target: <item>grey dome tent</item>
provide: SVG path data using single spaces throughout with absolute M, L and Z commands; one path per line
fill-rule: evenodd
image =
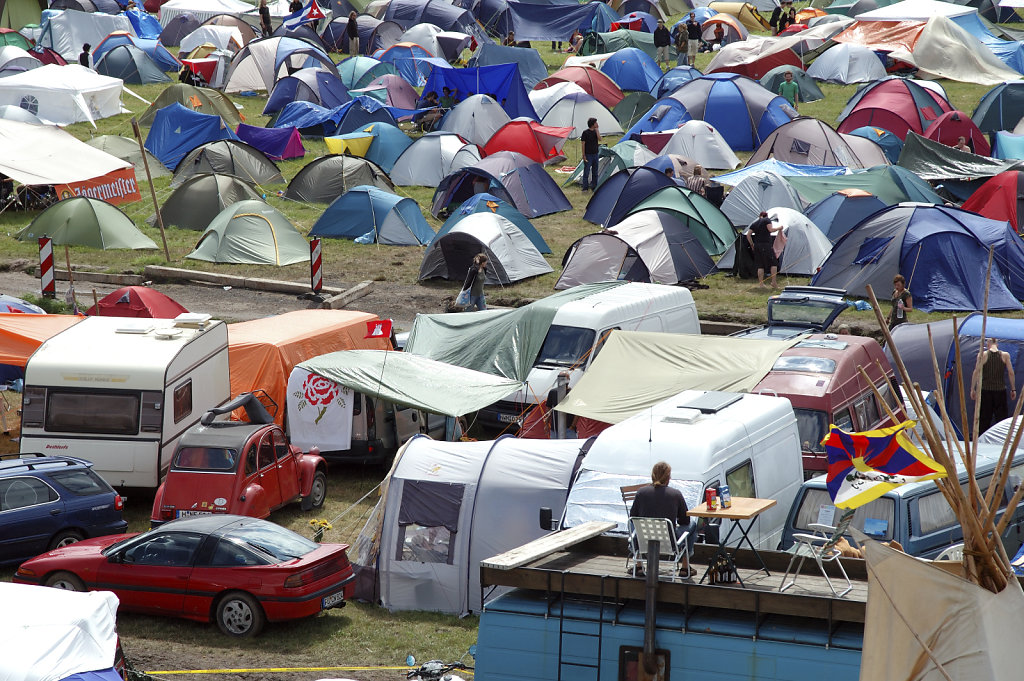
M 469 143 L 458 134 L 439 131 L 435 131 L 422 136 L 405 149 L 392 168 L 391 179 L 398 186 L 414 186 L 437 187 L 444 177 L 467 166 L 473 165 L 481 160 L 480 149 L 474 144 Z
M 615 280 L 633 281 L 673 285 L 685 281 L 702 278 L 714 271 L 715 265 L 697 238 L 678 217 L 660 210 L 643 210 L 627 216 L 623 221 L 604 231 L 584 236 L 571 245 L 563 258 L 563 271 L 554 288 L 560 290 L 583 284 Z
M 265 265 L 281 266 L 308 261 L 310 257 L 309 243 L 279 211 L 260 200 L 245 200 L 228 207 L 215 217 L 198 242 L 195 249 L 187 258 L 217 263 Z
M 227 139 L 207 143 L 193 149 L 180 161 L 175 169 L 171 185 L 178 186 L 191 176 L 201 173 L 218 173 L 232 175 L 256 185 L 283 183 L 284 179 L 276 165 L 265 154 L 254 147 L 241 141 Z
M 786 207 L 802 212 L 805 206 L 804 202 L 785 178 L 770 171 L 756 171 L 750 176 L 744 179 L 730 191 L 721 207 L 722 211 L 734 226 L 745 227 L 757 218 L 760 212 L 777 207 Z
M 567 198 L 542 165 L 517 152 L 501 151 L 490 155 L 475 164 L 449 174 L 439 183 L 432 201 L 431 212 L 436 218 L 447 206 L 460 204 L 478 191 L 475 185 L 481 181 L 487 185 L 486 191 L 511 204 L 524 215 L 531 218 L 571 209 L 572 207 Z
M 159 37 L 160 42 L 166 47 L 176 47 L 180 45 L 181 39 L 196 30 L 201 24 L 198 18 L 191 12 L 184 12 L 168 20 Z
M 85 142 L 89 145 L 130 163 L 135 167 L 137 177 L 144 178 L 144 170 L 142 158 L 137 141 L 123 137 L 111 135 L 102 135 L 91 139 Z M 150 173 L 154 178 L 167 176 L 171 173 L 148 151 L 145 151 L 148 161 Z
M 531 241 L 518 227 L 505 217 L 490 212 L 482 212 L 467 216 L 454 225 L 449 231 L 438 237 L 430 244 L 424 255 L 420 270 L 419 279 L 441 278 L 458 281 L 463 280 L 476 254 L 485 253 L 489 260 L 486 283 L 503 285 L 552 272 L 553 270 Z
M 573 132 L 569 135 L 570 139 L 579 139 L 582 133 L 587 127 L 587 121 L 592 117 L 597 119 L 599 128 L 602 135 L 622 135 L 622 129 L 614 114 L 598 100 L 586 93 L 572 93 L 564 96 L 554 103 L 544 115 L 541 121 L 542 125 L 557 127 L 574 127 Z
M 103 75 L 122 79 L 126 83 L 142 84 L 169 83 L 170 79 L 144 51 L 132 45 L 124 44 L 115 47 L 104 53 L 94 66 L 94 70 Z
M 330 203 L 353 187 L 367 185 L 394 192 L 394 185 L 388 175 L 376 164 L 366 159 L 347 155 L 329 155 L 315 159 L 304 166 L 291 180 L 285 193 L 286 198 L 303 202 Z
M 788 64 L 784 64 L 768 71 L 760 80 L 761 85 L 772 92 L 778 92 L 779 86 L 784 80 L 784 74 L 788 72 L 793 74 L 793 78 L 799 88 L 799 99 L 800 103 L 812 102 L 824 99 L 824 95 L 814 80 L 801 68 Z
M 261 200 L 261 195 L 250 185 L 237 177 L 213 173 L 205 173 L 191 177 L 173 191 L 160 209 L 164 225 L 199 231 L 205 230 L 224 209 L 240 201 L 247 200 Z
M 807 75 L 816 80 L 839 84 L 866 83 L 887 77 L 885 67 L 874 51 L 862 45 L 839 43 L 818 56 L 807 70 Z
M 815 118 L 802 116 L 782 125 L 772 132 L 754 152 L 747 162 L 747 166 L 772 158 L 778 161 L 795 164 L 846 167 L 857 169 L 862 169 L 870 166 L 861 162 L 849 143 L 825 123 Z
M 511 120 L 509 116 L 495 100 L 483 94 L 478 94 L 467 97 L 448 112 L 437 127 L 438 130 L 455 133 L 472 143 L 482 146 L 502 127 Z

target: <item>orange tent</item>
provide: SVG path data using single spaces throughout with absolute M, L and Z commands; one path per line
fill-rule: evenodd
M 913 51 L 917 41 L 926 24 L 919 21 L 857 21 L 832 38 L 834 41 L 865 46 L 874 51 L 890 52 L 899 49 Z
M 340 310 L 302 310 L 228 326 L 230 375 L 232 396 L 259 389 L 264 390 L 277 404 L 276 422 L 283 423 L 288 378 L 295 365 L 305 360 L 335 351 L 355 349 L 391 349 L 390 340 L 386 338 L 365 339 L 367 322 L 379 320 L 378 316 L 370 313 Z
M 798 23 L 805 23 L 812 18 L 828 14 L 823 10 L 812 7 L 807 7 L 797 12 L 796 17 Z
M 0 313 L 0 364 L 24 367 L 30 355 L 45 341 L 81 321 L 84 317 L 72 315 L 31 314 L 17 313 Z

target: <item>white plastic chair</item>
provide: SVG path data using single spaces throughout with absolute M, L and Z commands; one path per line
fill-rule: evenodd
M 842 554 L 836 546 L 848 530 L 854 515 L 854 509 L 846 509 L 835 527 L 822 524 L 809 524 L 808 527 L 815 533 L 811 534 L 798 533 L 794 534 L 796 545 L 794 553 L 779 588 L 781 593 L 795 584 L 805 560 L 808 556 L 813 558 L 835 597 L 840 598 L 846 595 L 852 588 L 852 583 L 839 559 Z M 836 563 L 847 587 L 838 593 L 823 564 L 832 562 Z M 792 569 L 799 558 L 795 571 Z M 793 579 L 789 578 L 792 571 Z
M 960 543 L 948 547 L 941 552 L 935 559 L 937 561 L 943 560 L 958 561 L 962 561 L 963 557 L 963 550 L 964 544 Z
M 631 517 L 630 522 L 634 533 L 637 546 L 633 558 L 633 576 L 636 576 L 638 562 L 643 561 L 645 572 L 648 566 L 648 546 L 650 541 L 657 541 L 659 545 L 659 556 L 672 564 L 672 576 L 673 580 L 679 575 L 679 563 L 684 561 L 687 571 L 685 576 L 690 577 L 689 555 L 687 543 L 689 532 L 683 532 L 681 536 L 677 538 L 674 524 L 667 518 L 653 518 Z

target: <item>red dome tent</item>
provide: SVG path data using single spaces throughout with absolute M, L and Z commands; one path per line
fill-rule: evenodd
M 542 125 L 534 121 L 513 120 L 495 132 L 484 147 L 484 152 L 488 155 L 501 151 L 513 151 L 518 152 L 539 163 L 544 163 L 562 158 L 562 147 L 574 129 L 573 127 L 556 127 Z
M 994 220 L 1007 221 L 1019 232 L 1024 221 L 1024 171 L 1010 170 L 995 175 L 982 184 L 963 204 L 962 208 Z
M 871 126 L 884 128 L 904 141 L 909 130 L 922 135 L 929 125 L 944 113 L 953 110 L 946 99 L 941 95 L 912 81 L 896 77 L 890 77 L 875 82 L 858 90 L 849 101 L 839 117 L 841 122 L 836 131 L 846 134 L 862 126 Z
M 621 90 L 610 77 L 597 69 L 585 66 L 569 66 L 558 71 L 537 83 L 533 89 L 538 90 L 549 87 L 558 82 L 574 82 L 609 109 L 614 108 L 624 97 Z
M 986 156 L 991 156 L 991 147 L 987 139 L 969 115 L 961 111 L 953 110 L 943 114 L 931 123 L 924 133 L 925 137 L 949 146 L 956 146 L 959 137 L 963 136 L 975 154 Z
M 134 317 L 172 319 L 183 313 L 188 313 L 187 309 L 163 293 L 150 288 L 138 286 L 127 286 L 114 291 L 98 301 L 98 312 L 96 304 L 87 311 L 87 315 L 93 315 L 117 317 Z

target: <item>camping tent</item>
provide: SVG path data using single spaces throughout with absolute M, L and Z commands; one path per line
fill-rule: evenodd
M 563 270 L 555 286 L 556 289 L 565 289 L 581 284 L 612 280 L 636 281 L 674 285 L 681 282 L 702 278 L 714 271 L 715 265 L 698 240 L 680 219 L 671 213 L 658 210 L 644 210 L 631 214 L 608 230 L 584 236 L 572 244 L 563 256 Z
M 386 173 L 374 163 L 366 159 L 343 155 L 330 155 L 318 158 L 308 163 L 293 177 L 285 193 L 285 197 L 291 200 L 305 202 L 330 203 L 353 187 L 361 185 L 372 185 L 391 192 L 395 187 Z
M 923 136 L 930 140 L 937 141 L 948 146 L 956 146 L 959 137 L 964 137 L 974 153 L 983 156 L 991 156 L 991 148 L 985 136 L 978 128 L 967 114 L 961 111 L 953 110 L 943 114 L 930 123 L 926 129 Z
M 34 54 L 14 45 L 5 45 L 0 48 L 0 78 L 5 76 L 30 70 L 44 65 Z
M 1008 221 L 1018 233 L 1024 225 L 1024 172 L 1017 170 L 1011 170 L 997 174 L 986 181 L 963 203 L 962 208 L 979 214 L 988 218 L 1000 221 Z
M 552 104 L 543 116 L 542 121 L 543 125 L 572 128 L 569 138 L 579 139 L 585 129 L 590 118 L 596 118 L 601 135 L 617 135 L 622 134 L 622 129 L 613 113 L 599 101 L 586 92 L 567 94 Z
M 662 154 L 677 154 L 691 158 L 706 168 L 715 169 L 732 169 L 739 165 L 740 161 L 720 133 L 710 124 L 704 121 L 691 120 L 685 123 L 673 132 L 667 142 L 660 150 Z
M 494 133 L 483 149 L 485 155 L 501 151 L 516 151 L 539 163 L 549 163 L 565 159 L 561 149 L 575 128 L 569 127 L 555 127 L 541 124 L 531 120 L 518 120 L 510 122 Z
M 413 43 L 399 42 L 375 53 L 372 56 L 383 63 L 393 64 L 400 76 L 416 87 L 424 86 L 428 75 L 435 66 L 447 66 L 447 62 L 433 54 L 421 46 Z
M 364 55 L 372 54 L 378 50 L 385 49 L 398 42 L 404 30 L 400 25 L 392 21 L 383 21 L 367 14 L 358 14 L 356 22 L 357 30 L 359 37 L 359 52 Z M 349 42 L 347 30 L 348 22 L 348 14 L 340 15 L 335 11 L 335 18 L 326 25 L 320 37 L 326 46 L 332 51 L 344 54 L 349 54 Z
M 719 208 L 702 196 L 679 186 L 669 186 L 658 190 L 632 207 L 629 214 L 645 210 L 656 210 L 667 212 L 684 221 L 690 231 L 697 239 L 709 255 L 716 256 L 722 253 L 733 240 L 734 231 L 728 219 Z
M 166 26 L 173 18 L 183 13 L 191 13 L 201 21 L 205 21 L 221 13 L 244 13 L 253 9 L 252 5 L 238 0 L 169 0 L 160 6 L 159 17 L 162 25 Z
M 460 205 L 444 223 L 434 239 L 442 236 L 453 228 L 460 221 L 470 215 L 477 213 L 491 213 L 496 214 L 510 221 L 527 236 L 540 253 L 545 254 L 551 253 L 551 249 L 537 230 L 526 217 L 512 206 L 498 197 L 485 193 L 475 194 Z
M 509 220 L 495 213 L 479 212 L 467 216 L 432 241 L 426 251 L 420 268 L 419 279 L 441 278 L 461 281 L 470 267 L 474 256 L 483 252 L 489 259 L 486 283 L 504 285 L 549 273 L 552 269 L 528 237 Z
M 939 310 L 960 311 L 982 309 L 987 290 L 989 310 L 1019 310 L 1024 296 L 1024 280 L 1019 276 L 1024 269 L 1024 246 L 1008 223 L 991 220 L 957 208 L 924 204 L 904 203 L 879 211 L 860 223 L 839 240 L 811 284 L 845 289 L 853 295 L 863 295 L 868 283 L 878 292 L 890 291 L 893 273 L 903 274 L 914 297 L 914 307 L 926 312 Z M 986 290 L 986 268 L 977 264 L 987 262 L 990 246 L 995 250 L 991 283 Z
M 474 67 L 510 63 L 517 63 L 524 87 L 529 91 L 541 80 L 547 76 L 547 68 L 537 50 L 532 48 L 509 46 L 504 46 L 492 43 L 485 43 L 479 47 L 467 66 Z
M 630 47 L 618 50 L 609 56 L 599 69 L 611 78 L 623 91 L 634 90 L 649 92 L 662 76 L 662 71 L 657 62 L 640 49 Z
M 839 133 L 847 137 L 852 136 L 857 136 L 862 137 L 871 141 L 878 145 L 882 150 L 888 162 L 893 164 L 897 162 L 903 147 L 903 142 L 895 135 L 885 129 L 872 126 L 864 126 L 852 130 L 848 133 Z
M 646 166 L 623 169 L 610 177 L 596 189 L 588 202 L 583 219 L 606 228 L 622 220 L 633 206 L 656 191 L 664 187 L 676 186 L 676 181 L 662 172 Z
M 808 219 L 819 228 L 830 242 L 835 243 L 852 228 L 872 214 L 885 208 L 886 204 L 870 193 L 857 189 L 842 189 L 808 206 L 805 213 Z
M 330 153 L 347 153 L 360 156 L 377 164 L 386 172 L 391 172 L 397 160 L 413 142 L 409 137 L 396 126 L 386 123 L 374 122 L 360 130 L 324 139 Z
M 542 89 L 553 85 L 559 82 L 571 82 L 577 84 L 585 91 L 607 107 L 612 108 L 618 104 L 623 98 L 623 93 L 613 80 L 599 70 L 584 66 L 570 66 L 557 71 L 541 81 L 536 85 L 534 89 Z
M 20 106 L 47 123 L 62 125 L 88 121 L 95 126 L 95 120 L 120 114 L 122 109 L 120 100 L 124 83 L 120 79 L 101 75 L 76 63 L 63 66 L 48 64 L 32 70 L 0 78 L 0 105 Z
M 194 14 L 187 12 L 178 15 L 171 20 L 167 22 L 160 34 L 159 38 L 161 43 L 166 47 L 173 47 L 180 46 L 181 39 L 200 27 L 201 22 Z
M 550 108 L 565 95 L 576 93 L 587 93 L 584 89 L 575 83 L 566 81 L 560 81 L 546 88 L 536 89 L 530 91 L 529 96 L 531 103 L 539 117 L 543 117 Z
M 175 83 L 164 89 L 153 103 L 141 115 L 139 121 L 140 125 L 147 126 L 152 125 L 156 112 L 171 104 L 176 102 L 200 113 L 219 115 L 228 126 L 235 127 L 241 123 L 239 111 L 227 96 L 214 89 L 193 86 L 181 83 Z
M 1018 81 L 1013 81 L 997 85 L 983 95 L 972 115 L 974 122 L 983 133 L 987 134 L 1002 130 L 1012 130 L 1024 116 L 1024 82 Z
M 31 24 L 38 24 L 41 17 L 41 10 L 46 9 L 46 0 L 3 0 L 0 4 L 0 27 L 12 29 L 16 31 Z
M 807 75 L 816 80 L 838 84 L 867 83 L 884 78 L 886 74 L 885 66 L 874 51 L 862 45 L 843 43 L 838 43 L 817 57 L 807 71 Z
M 368 322 L 380 321 L 377 315 L 358 311 L 311 309 L 295 311 L 228 325 L 228 358 L 231 368 L 231 394 L 235 395 L 260 389 L 264 390 L 278 407 L 275 417 L 276 423 L 283 424 L 286 411 L 288 379 L 295 366 L 301 362 L 332 352 L 357 349 L 390 350 L 390 339 L 386 337 L 365 338 Z
M 722 26 L 722 34 L 723 44 L 727 44 L 747 40 L 749 36 L 749 30 L 735 17 L 730 14 L 718 13 L 709 18 L 701 23 L 701 37 L 704 41 L 709 43 L 715 40 L 715 31 L 718 26 Z M 680 54 L 680 60 L 685 59 L 684 55 Z M 685 24 L 680 30 L 686 31 Z
M 802 60 L 792 49 L 780 47 L 775 39 L 761 36 L 752 36 L 743 41 L 726 44 L 717 51 L 705 70 L 705 74 L 720 73 L 734 73 L 756 80 L 761 78 L 774 68 L 785 65 L 802 68 L 803 64 Z
M 504 4 L 505 8 L 489 12 L 484 8 L 482 19 L 491 31 L 503 36 L 509 31 L 514 31 L 518 40 L 565 40 L 574 30 L 587 31 L 607 31 L 618 16 L 612 8 L 604 3 L 592 2 L 578 6 L 574 3 L 541 4 L 519 0 L 505 0 L 494 4 Z M 480 6 L 485 8 L 493 3 L 487 2 Z
M 243 123 L 238 126 L 236 134 L 240 140 L 263 152 L 269 159 L 277 161 L 287 159 L 300 158 L 305 155 L 305 149 L 302 144 L 301 137 L 297 128 L 266 128 L 251 126 Z
M 812 78 L 802 68 L 789 65 L 782 65 L 772 69 L 759 80 L 760 84 L 771 92 L 778 92 L 779 86 L 785 79 L 784 73 L 791 73 L 799 88 L 799 103 L 805 103 L 817 101 L 824 99 L 824 95 Z
M 946 99 L 934 91 L 924 87 L 913 81 L 890 77 L 862 86 L 851 98 L 839 116 L 838 132 L 849 132 L 857 128 L 868 125 L 883 128 L 903 140 L 910 130 L 922 135 L 929 124 L 943 113 L 952 109 Z
M 196 112 L 175 102 L 157 112 L 145 142 L 145 148 L 151 153 L 166 167 L 175 168 L 187 154 L 198 146 L 213 141 L 238 138 L 219 116 Z
M 143 286 L 127 286 L 115 290 L 98 301 L 97 305 L 92 306 L 86 311 L 86 315 L 97 315 L 111 317 L 134 317 L 172 319 L 183 313 L 188 313 L 187 309 L 168 296 L 154 289 Z
M 229 206 L 244 200 L 261 200 L 261 195 L 250 184 L 234 176 L 214 173 L 204 173 L 192 176 L 174 190 L 161 207 L 161 214 L 164 224 L 190 230 L 204 231 L 219 213 Z
M 142 158 L 142 153 L 147 155 L 150 175 L 154 178 L 168 176 L 169 172 L 150 152 L 140 152 L 137 141 L 124 137 L 109 135 L 102 135 L 89 139 L 86 144 L 131 164 L 135 168 L 137 178 L 145 175 Z
M 433 238 L 435 233 L 426 222 L 416 202 L 412 198 L 398 196 L 372 186 L 355 186 L 334 200 L 313 225 L 309 236 L 336 238 L 351 238 L 360 243 L 376 243 L 399 246 L 428 244 Z
M 460 56 L 463 49 L 469 46 L 473 37 L 463 32 L 453 31 L 446 31 L 434 24 L 428 23 L 421 23 L 412 26 L 401 35 L 398 42 L 408 42 L 416 44 L 424 48 L 433 55 L 450 62 L 456 61 Z
M 663 98 L 675 91 L 678 87 L 695 78 L 699 78 L 703 74 L 695 68 L 688 65 L 681 65 L 672 68 L 665 72 L 650 90 L 651 95 L 657 99 Z
M 494 99 L 484 94 L 477 94 L 466 97 L 448 112 L 437 126 L 438 130 L 460 135 L 463 139 L 477 145 L 484 145 L 500 128 L 511 120 L 509 116 Z
M 100 249 L 157 249 L 157 245 L 137 228 L 129 217 L 118 208 L 102 200 L 80 196 L 76 196 L 55 203 L 42 212 L 26 227 L 17 233 L 16 238 L 20 241 L 34 241 L 43 236 L 52 238 L 54 245 L 80 245 Z
M 94 70 L 99 74 L 121 79 L 127 83 L 140 84 L 163 83 L 169 83 L 170 79 L 160 69 L 144 51 L 132 45 L 119 45 L 104 53 L 94 65 Z
M 536 119 L 536 114 L 529 99 L 520 74 L 518 64 L 513 63 L 469 68 L 434 68 L 430 73 L 423 90 L 424 94 L 431 91 L 442 93 L 445 86 L 464 97 L 469 93 L 485 93 L 493 96 L 510 118 L 524 116 Z
M 721 210 L 735 226 L 745 226 L 757 219 L 759 213 L 770 208 L 783 207 L 802 212 L 806 204 L 786 179 L 770 171 L 757 171 L 732 188 L 722 205 Z
M 236 26 L 202 25 L 180 39 L 179 44 L 181 54 L 187 54 L 201 45 L 209 43 L 218 49 L 225 50 L 235 53 L 242 48 L 244 40 L 241 33 Z
M 309 244 L 282 213 L 260 200 L 244 200 L 227 207 L 217 215 L 200 238 L 195 248 L 186 258 L 216 263 L 282 266 L 302 262 L 308 262 L 310 255 Z
M 172 186 L 177 186 L 193 175 L 200 173 L 221 173 L 235 176 L 255 185 L 283 183 L 283 177 L 275 164 L 263 152 L 241 141 L 233 139 L 226 139 L 203 144 L 192 149 L 175 167 Z
M 232 61 L 223 92 L 229 93 L 253 90 L 272 91 L 278 76 L 285 75 L 318 62 L 329 71 L 334 71 L 335 65 L 322 49 L 300 39 L 289 37 L 273 37 L 252 41 L 236 54 Z
M 541 165 L 515 152 L 504 151 L 495 153 L 474 164 L 453 172 L 442 179 L 436 190 L 432 201 L 431 212 L 435 217 L 450 204 L 458 204 L 478 192 L 475 184 L 482 182 L 487 184 L 486 191 L 508 201 L 526 216 L 531 218 L 571 209 L 571 204 L 551 177 Z
M 832 244 L 815 224 L 801 212 L 785 207 L 775 207 L 768 210 L 768 216 L 776 226 L 781 226 L 785 237 L 785 246 L 779 258 L 779 274 L 812 276 L 829 254 Z M 737 243 L 742 247 L 748 244 L 742 235 L 716 264 L 719 270 L 732 269 L 735 265 Z
M 873 194 L 888 205 L 906 201 L 925 202 L 940 204 L 944 201 L 937 195 L 930 185 L 912 172 L 901 167 L 893 165 L 878 167 L 845 175 L 833 176 L 791 176 L 786 179 L 805 201 L 810 202 L 821 200 L 836 191 L 844 189 L 859 189 Z
M 709 3 L 708 7 L 718 12 L 735 16 L 749 31 L 758 31 L 770 28 L 768 21 L 761 15 L 759 10 L 764 9 L 770 10 L 774 8 L 774 4 L 769 0 L 760 0 L 755 4 L 744 2 L 725 2 L 717 1 Z
M 175 56 L 168 51 L 156 38 L 144 38 L 136 37 L 134 32 L 124 31 L 117 31 L 108 35 L 98 44 L 94 45 L 91 55 L 93 66 L 108 51 L 120 45 L 128 45 L 136 47 L 146 53 L 158 68 L 164 71 L 177 71 L 180 67 L 180 63 Z
M 421 186 L 436 187 L 447 176 L 465 167 L 479 162 L 482 156 L 477 146 L 466 142 L 459 134 L 438 131 L 424 135 L 413 142 L 396 161 L 392 169 L 392 181 L 398 186 Z
M 70 315 L 28 314 L 21 312 L 6 312 L 0 313 L 0 366 L 16 367 L 24 369 L 29 358 L 43 342 L 81 321 L 82 317 Z
M 374 79 L 364 88 L 351 90 L 349 94 L 365 94 L 379 100 L 387 106 L 402 109 L 412 110 L 416 108 L 419 99 L 419 95 L 408 82 L 399 75 L 393 74 L 385 74 Z
M 230 26 L 238 29 L 242 37 L 242 41 L 243 46 L 256 39 L 262 35 L 257 35 L 258 23 L 251 24 L 239 15 L 235 13 L 229 13 L 221 12 L 202 20 L 202 26 Z M 272 17 L 276 14 L 275 7 L 280 7 L 280 0 L 276 3 L 270 3 Z M 250 14 L 249 17 L 257 18 Z M 216 2 L 220 0 L 213 0 Z
M 801 116 L 779 127 L 767 137 L 747 161 L 748 166 L 770 158 L 789 163 L 811 165 L 824 165 L 855 168 L 864 168 L 874 164 L 862 163 L 852 148 L 841 136 L 825 123 L 815 118 Z
M 436 25 L 446 31 L 456 31 L 474 36 L 479 44 L 489 40 L 481 25 L 477 22 L 472 12 L 440 0 L 391 0 L 387 5 L 381 18 L 394 21 L 406 29 L 421 23 L 428 23 Z
M 363 56 L 355 56 L 343 59 L 337 66 L 337 72 L 346 88 L 358 88 L 363 87 L 381 75 L 398 73 L 392 64 L 385 64 L 371 57 Z
M 624 140 L 611 147 L 601 146 L 599 150 L 598 169 L 598 186 L 615 173 L 626 168 L 641 166 L 658 157 L 655 153 L 639 142 L 631 140 Z M 575 182 L 580 182 L 583 173 L 584 163 L 582 159 L 574 171 L 563 183 L 563 187 Z
M 65 10 L 48 18 L 44 24 L 37 44 L 54 50 L 67 60 L 76 63 L 83 44 L 99 45 L 106 36 L 119 31 L 135 35 L 131 23 L 125 15 L 116 16 L 100 13 L 88 13 L 75 10 Z
M 479 442 L 440 442 L 418 435 L 404 446 L 383 485 L 381 498 L 356 542 L 353 559 L 357 573 L 357 594 L 392 610 L 426 610 L 460 614 L 481 611 L 482 599 L 491 600 L 506 590 L 480 590 L 480 561 L 541 537 L 545 532 L 536 523 L 536 508 L 545 507 L 560 515 L 577 459 L 586 448 L 583 440 L 526 441 L 511 437 Z

